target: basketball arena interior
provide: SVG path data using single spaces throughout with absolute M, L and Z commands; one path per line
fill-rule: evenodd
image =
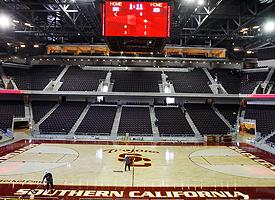
M 102 199 L 156 199 L 160 200 L 177 199 L 275 199 L 275 9 L 275 0 L 65 0 L 0 0 L 0 200 L 27 199 L 79 200 Z

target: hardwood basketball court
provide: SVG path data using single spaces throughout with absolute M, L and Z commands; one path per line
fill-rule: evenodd
M 38 198 L 47 198 L 51 197 L 58 198 L 107 198 L 186 198 L 254 198 L 261 197 L 274 198 L 275 178 L 274 156 L 249 145 L 245 144 L 224 146 L 198 144 L 188 145 L 177 143 L 156 143 L 90 142 L 48 141 L 23 141 L 1 148 L 0 179 L 1 196 L 5 197 Z M 46 170 L 54 175 L 55 191 L 46 191 L 46 187 L 40 183 Z M 123 161 L 125 154 L 129 156 L 133 163 L 130 171 L 124 171 L 124 165 Z

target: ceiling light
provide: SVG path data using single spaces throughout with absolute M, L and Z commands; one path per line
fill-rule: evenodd
M 198 0 L 198 5 L 204 5 L 205 1 L 204 3 L 204 0 Z
M 240 32 L 244 32 L 248 31 L 248 28 L 244 28 L 240 30 Z
M 269 21 L 265 23 L 264 26 L 264 30 L 266 33 L 270 33 L 274 31 L 275 29 L 275 22 L 273 21 Z
M 246 53 L 249 54 L 253 54 L 253 51 L 249 50 L 248 49 Z
M 25 48 L 27 46 L 25 44 L 21 44 L 20 46 L 21 48 Z
M 25 26 L 27 26 L 31 27 L 31 24 L 29 23 L 24 23 Z
M 169 104 L 174 104 L 175 102 L 175 98 L 167 97 L 166 98 L 166 103 Z
M 34 48 L 39 48 L 39 45 L 34 45 Z
M 2 14 L 0 16 L 0 23 L 1 21 L 0 26 L 1 29 L 5 29 L 9 28 L 11 24 L 11 20 L 10 20 L 9 16 Z

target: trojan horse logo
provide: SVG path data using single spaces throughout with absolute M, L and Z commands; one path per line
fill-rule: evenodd
M 134 153 L 123 153 L 118 156 L 118 160 L 120 161 L 124 161 L 125 155 L 129 155 L 127 156 L 130 158 L 131 164 L 129 165 L 136 167 L 150 167 L 151 165 L 151 159 L 144 157 L 140 154 Z

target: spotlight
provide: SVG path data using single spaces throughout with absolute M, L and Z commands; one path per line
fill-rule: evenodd
M 33 27 L 32 26 L 30 23 L 24 23 L 25 26 Z
M 0 26 L 1 29 L 6 29 L 10 27 L 11 23 L 11 18 L 10 20 L 9 16 L 2 14 L 0 16 L 0 23 L 1 21 Z
M 249 54 L 253 54 L 253 51 L 249 50 L 248 49 L 246 53 Z
M 266 33 L 270 33 L 274 31 L 275 29 L 275 22 L 273 21 L 269 21 L 265 23 L 264 26 L 264 30 Z
M 39 48 L 39 45 L 34 45 L 34 48 Z
M 25 48 L 27 46 L 25 44 L 21 44 L 20 46 L 21 48 Z
M 246 28 L 243 28 L 239 31 L 242 32 L 246 32 L 250 29 Z
M 204 3 L 204 0 L 198 0 L 198 5 L 201 5 L 199 6 L 204 5 L 205 1 Z
M 166 103 L 169 104 L 174 104 L 175 102 L 175 98 L 167 97 L 166 98 Z

